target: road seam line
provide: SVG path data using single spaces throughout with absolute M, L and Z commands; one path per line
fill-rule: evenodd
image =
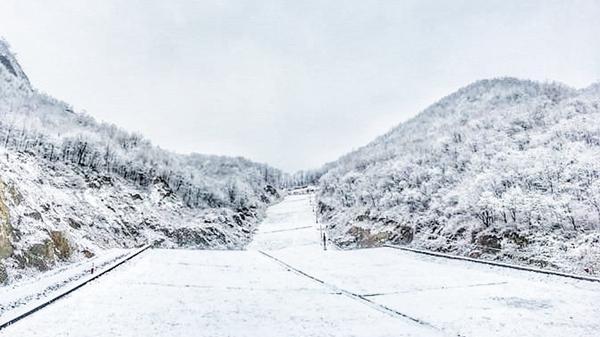
M 421 288 L 409 290 L 381 293 L 372 293 L 362 294 L 362 296 L 367 297 L 385 296 L 389 295 L 404 294 L 419 292 L 434 291 L 445 290 L 464 289 L 476 287 L 480 287 L 500 285 L 505 285 L 509 282 L 494 282 L 492 283 L 487 283 L 473 284 L 462 286 L 435 287 L 427 288 Z
M 366 305 L 376 310 L 393 317 L 407 319 L 413 322 L 432 329 L 445 333 L 447 333 L 447 331 L 432 324 L 422 320 L 403 313 L 391 308 L 373 301 L 361 295 L 338 287 L 332 284 L 330 284 L 299 269 L 298 269 L 279 259 L 259 249 L 259 253 L 283 266 L 288 270 L 311 279 L 316 282 L 320 283 L 334 292 L 339 293 L 349 298 Z M 459 333 L 457 336 L 461 336 Z

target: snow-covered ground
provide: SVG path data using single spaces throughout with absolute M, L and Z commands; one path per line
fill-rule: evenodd
M 61 268 L 55 269 L 20 282 L 16 282 L 8 286 L 0 287 L 0 325 L 8 321 L 62 293 L 88 280 L 100 272 L 112 266 L 125 258 L 136 250 L 130 249 L 107 249 L 100 255 L 87 260 L 67 265 Z
M 315 336 L 595 336 L 600 329 L 600 284 L 433 257 L 385 248 L 345 251 L 330 249 L 323 251 L 309 196 L 288 196 L 283 202 L 272 207 L 248 251 L 208 251 L 154 250 L 148 251 L 80 290 L 0 332 L 0 336 Z

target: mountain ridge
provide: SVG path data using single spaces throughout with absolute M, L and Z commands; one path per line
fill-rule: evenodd
M 494 88 L 499 86 L 503 86 L 507 89 L 514 90 L 516 85 L 519 87 L 524 87 L 528 89 L 535 89 L 539 90 L 544 87 L 550 89 L 558 88 L 563 89 L 572 96 L 577 90 L 559 82 L 539 82 L 511 77 L 499 77 L 479 80 L 462 87 L 452 93 L 441 98 L 411 118 L 393 127 L 392 129 L 377 137 L 372 141 L 365 145 L 340 157 L 342 159 L 348 155 L 365 150 L 372 146 L 374 146 L 380 142 L 388 140 L 400 131 L 397 130 L 411 124 L 420 123 L 423 118 L 427 118 L 438 113 L 442 109 L 446 109 L 449 102 L 458 98 L 468 97 L 483 92 L 488 92 Z M 588 87 L 578 90 L 586 90 L 595 85 L 593 84 Z M 600 82 L 594 84 L 600 88 Z
M 599 239 L 600 215 L 597 211 L 595 183 L 587 177 L 597 177 L 600 173 L 600 167 L 590 159 L 600 154 L 600 130 L 593 125 L 600 125 L 600 97 L 595 84 L 583 89 L 573 89 L 557 82 L 546 83 L 510 78 L 476 81 L 437 101 L 417 115 L 361 148 L 343 156 L 338 161 L 327 164 L 328 170 L 320 180 L 319 213 L 322 221 L 328 224 L 331 238 L 343 247 L 381 244 L 388 242 L 409 243 L 419 247 L 465 254 L 482 254 L 494 259 L 518 260 L 570 271 L 599 270 L 593 256 L 600 256 L 600 252 L 589 243 Z M 574 253 L 588 248 L 591 253 Z M 565 248 L 569 254 L 559 254 Z

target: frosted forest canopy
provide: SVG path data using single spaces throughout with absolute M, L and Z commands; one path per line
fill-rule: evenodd
M 496 258 L 517 259 L 541 265 L 578 270 L 598 270 L 600 233 L 600 93 L 598 84 L 579 90 L 557 83 L 541 83 L 510 78 L 478 81 L 442 99 L 409 121 L 400 125 L 371 143 L 329 165 L 328 171 L 320 180 L 320 215 L 341 245 L 357 245 L 381 242 L 406 242 L 438 250 L 475 254 L 488 253 Z

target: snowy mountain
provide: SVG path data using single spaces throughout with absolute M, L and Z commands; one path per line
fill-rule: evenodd
M 321 220 L 327 224 L 330 236 L 338 245 L 346 247 L 371 246 L 387 243 L 403 244 L 466 255 L 513 261 L 569 271 L 595 273 L 600 272 L 600 114 L 600 83 L 578 91 L 558 83 L 540 83 L 509 78 L 478 81 L 442 99 L 411 119 L 365 146 L 328 165 L 329 171 L 320 179 L 319 210 Z
M 284 176 L 279 170 L 241 158 L 199 155 L 180 155 L 160 149 L 139 135 L 129 133 L 113 125 L 97 122 L 90 116 L 75 112 L 72 107 L 34 89 L 5 41 L 0 41 L 0 283 L 26 276 L 61 264 L 91 256 L 107 247 L 130 247 L 148 243 L 156 243 L 166 247 L 221 248 L 237 249 L 243 247 L 249 242 L 254 226 L 261 218 L 267 205 L 279 198 L 278 188 Z

